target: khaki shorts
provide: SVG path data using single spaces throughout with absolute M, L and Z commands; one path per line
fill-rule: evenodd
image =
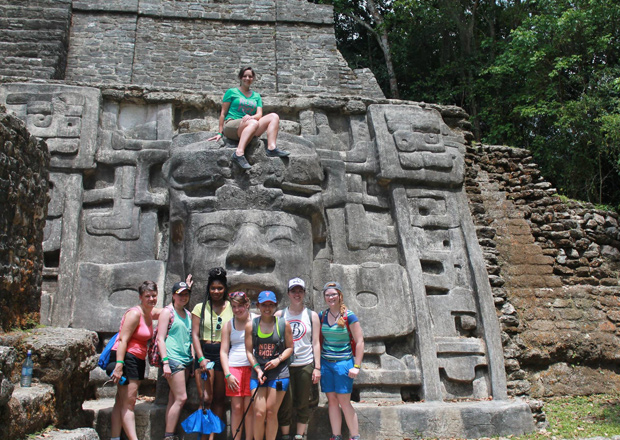
M 232 140 L 239 140 L 238 131 L 240 125 L 242 121 L 241 119 L 230 119 L 225 121 L 223 129 L 223 135 Z

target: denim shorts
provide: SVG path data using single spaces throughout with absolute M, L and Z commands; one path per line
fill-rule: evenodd
M 189 368 L 191 372 L 191 367 L 193 363 L 193 359 L 189 361 L 190 362 L 184 364 L 184 363 L 177 361 L 173 359 L 169 359 L 168 362 L 169 362 L 169 366 L 173 375 L 179 372 Z M 163 374 L 163 364 L 160 368 L 160 370 Z
M 279 391 L 287 391 L 289 386 L 289 378 L 283 378 L 279 379 L 276 379 L 264 381 L 266 382 L 260 385 L 257 379 L 250 379 L 250 389 L 253 390 L 259 387 L 267 387 L 275 389 Z M 282 385 L 277 385 L 279 381 Z
M 322 359 L 321 366 L 321 380 L 320 378 L 321 390 L 325 393 L 334 392 L 338 394 L 348 394 L 352 392 L 353 386 L 353 379 L 348 376 L 349 369 L 353 368 L 354 364 L 354 359 L 352 358 L 348 360 L 332 362 Z

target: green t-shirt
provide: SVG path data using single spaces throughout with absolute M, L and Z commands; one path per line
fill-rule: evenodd
M 240 119 L 247 115 L 255 115 L 258 107 L 263 108 L 262 99 L 259 93 L 253 91 L 249 98 L 244 95 L 238 88 L 231 88 L 226 91 L 223 98 L 223 102 L 230 102 L 231 104 L 227 114 L 224 120 L 233 119 Z

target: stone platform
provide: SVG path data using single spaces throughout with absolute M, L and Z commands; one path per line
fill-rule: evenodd
M 472 438 L 520 435 L 534 431 L 534 425 L 529 406 L 522 400 L 455 402 L 454 403 L 436 402 L 409 403 L 405 404 L 353 403 L 358 415 L 361 435 L 364 440 L 370 440 L 428 438 Z M 165 406 L 147 402 L 139 402 L 136 406 L 136 423 L 139 438 L 146 440 L 159 440 L 163 435 Z M 84 403 L 84 409 L 94 412 L 95 428 L 102 439 L 109 436 L 109 422 L 113 399 L 100 399 Z M 330 434 L 327 406 L 320 406 L 314 412 L 309 424 L 308 440 L 317 440 L 329 438 Z M 188 440 L 196 436 L 188 435 L 183 438 Z

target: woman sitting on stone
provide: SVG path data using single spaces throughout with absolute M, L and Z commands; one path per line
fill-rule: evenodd
M 110 354 L 110 360 L 106 370 L 114 382 L 118 384 L 115 402 L 112 412 L 110 434 L 112 440 L 120 440 L 121 430 L 123 429 L 128 440 L 137 440 L 134 410 L 138 392 L 139 381 L 144 379 L 146 363 L 147 345 L 153 335 L 152 320 L 152 313 L 157 303 L 158 288 L 155 282 L 145 280 L 139 288 L 140 305 L 128 309 L 122 319 L 118 336 Z
M 228 89 L 224 95 L 219 122 L 219 134 L 207 140 L 220 140 L 223 134 L 230 139 L 239 141 L 236 150 L 231 157 L 242 169 L 250 169 L 251 167 L 244 155 L 247 146 L 254 136 L 258 137 L 267 131 L 267 155 L 271 157 L 287 157 L 289 153 L 277 148 L 276 144 L 279 126 L 279 115 L 272 113 L 263 116 L 263 105 L 261 95 L 250 88 L 256 77 L 254 70 L 249 66 L 241 69 L 238 75 L 241 82 L 239 87 Z

